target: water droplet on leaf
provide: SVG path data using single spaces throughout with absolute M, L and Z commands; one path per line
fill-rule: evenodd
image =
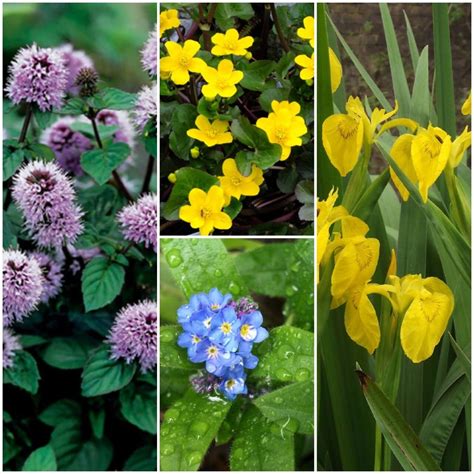
M 178 249 L 173 249 L 166 254 L 166 259 L 168 263 L 171 268 L 175 268 L 179 266 L 182 262 L 182 258 L 181 253 Z

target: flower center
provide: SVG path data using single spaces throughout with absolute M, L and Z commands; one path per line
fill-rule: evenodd
M 211 317 L 207 318 L 207 319 L 203 321 L 203 325 L 207 328 L 209 328 L 210 327 L 212 318 Z
M 345 121 L 339 123 L 337 127 L 338 130 L 340 135 L 345 139 L 349 139 L 351 137 L 357 132 L 359 124 L 358 121 L 354 120 L 355 119 L 351 119 L 349 120 L 343 120 Z
M 205 208 L 204 208 L 202 209 L 201 210 L 201 217 L 205 219 L 209 217 L 211 215 L 211 211 L 209 209 Z
M 231 179 L 231 183 L 235 186 L 240 186 L 241 184 L 241 179 L 238 177 L 237 176 L 233 176 Z
M 179 66 L 185 69 L 188 69 L 191 61 L 191 60 L 192 59 L 185 55 L 181 55 L 178 59 Z
M 199 343 L 201 340 L 197 335 L 193 335 L 192 338 L 192 343 L 195 344 Z
M 243 338 L 247 337 L 250 331 L 250 325 L 246 324 L 244 324 L 241 328 L 241 335 Z
M 228 80 L 222 79 L 217 82 L 217 88 L 220 90 L 222 90 L 228 87 Z
M 230 390 L 231 389 L 235 386 L 236 383 L 234 379 L 230 379 L 225 382 L 226 389 Z
M 218 351 L 217 347 L 213 346 L 210 346 L 208 349 L 208 355 L 210 358 L 214 358 L 217 357 L 218 353 Z
M 237 41 L 229 39 L 226 39 L 225 41 L 225 45 L 226 49 L 230 50 L 234 51 L 233 50 L 237 49 Z
M 228 322 L 224 322 L 221 326 L 220 328 L 222 333 L 226 335 L 230 333 L 232 329 L 232 324 Z
M 285 128 L 281 128 L 277 127 L 275 130 L 275 136 L 279 144 L 285 141 L 287 137 L 288 133 L 288 130 Z
M 210 310 L 216 311 L 220 309 L 220 305 L 216 303 L 212 304 L 211 304 L 210 308 L 212 309 Z
M 206 130 L 207 135 L 212 138 L 216 137 L 218 135 L 218 131 L 217 130 L 213 128 L 210 128 Z

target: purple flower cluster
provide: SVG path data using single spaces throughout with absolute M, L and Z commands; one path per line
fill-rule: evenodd
M 76 83 L 76 79 L 79 71 L 83 68 L 90 68 L 94 69 L 94 64 L 91 58 L 83 51 L 75 50 L 71 44 L 65 44 L 56 49 L 61 53 L 63 58 L 65 67 L 67 71 L 67 77 L 66 92 L 72 95 L 79 95 L 80 87 Z
M 93 148 L 93 145 L 87 137 L 81 133 L 71 129 L 71 124 L 77 121 L 77 118 L 71 117 L 63 117 L 58 120 L 50 127 L 43 132 L 40 141 L 51 148 L 55 153 L 57 162 L 62 169 L 80 177 L 83 173 L 80 163 L 81 154 Z
M 155 29 L 150 33 L 148 38 L 141 52 L 141 62 L 144 70 L 152 77 L 157 76 L 157 46 L 158 42 L 157 35 L 157 27 L 155 24 Z
M 8 328 L 3 328 L 3 368 L 5 369 L 13 367 L 14 363 L 15 352 L 22 349 L 22 347 L 17 336 Z
M 152 119 L 157 119 L 157 87 L 155 83 L 153 86 L 145 86 L 138 92 L 133 113 L 133 119 L 136 127 L 142 134 L 147 123 Z
M 111 358 L 115 360 L 123 358 L 130 364 L 135 360 L 139 362 L 142 374 L 153 369 L 157 363 L 157 310 L 156 303 L 152 301 L 146 300 L 135 304 L 126 306 L 119 312 L 109 333 L 107 341 L 111 346 Z
M 51 299 L 57 296 L 61 290 L 63 277 L 62 270 L 62 264 L 46 253 L 40 252 L 34 252 L 30 254 L 38 262 L 43 275 L 43 290 L 40 299 L 42 303 L 46 303 Z
M 57 49 L 43 48 L 39 48 L 35 43 L 32 46 L 22 49 L 17 53 L 9 67 L 9 76 L 6 88 L 7 95 L 14 104 L 18 104 L 24 101 L 36 105 L 42 111 L 47 111 L 52 109 L 61 107 L 68 81 L 68 72 L 66 68 L 62 54 Z
M 23 252 L 16 250 L 8 250 L 3 252 L 3 322 L 4 326 L 9 326 L 15 322 L 21 321 L 35 309 L 40 301 L 43 291 L 44 280 L 40 266 L 37 260 L 33 257 L 25 255 Z
M 234 400 L 238 394 L 248 394 L 245 369 L 254 369 L 258 363 L 258 359 L 252 352 L 253 344 L 261 342 L 268 337 L 268 331 L 262 327 L 263 317 L 256 305 L 246 297 L 234 303 L 230 294 L 223 295 L 218 289 L 212 288 L 208 294 L 200 293 L 192 296 L 188 304 L 181 306 L 178 310 L 178 320 L 184 331 L 178 338 L 178 345 L 187 349 L 188 356 L 191 361 L 197 363 L 205 362 L 206 371 L 213 376 L 206 379 L 204 384 L 201 379 L 195 381 L 194 385 L 202 391 L 202 387 L 218 388 L 229 400 Z
M 114 142 L 122 142 L 128 144 L 132 149 L 134 145 L 134 130 L 130 120 L 128 112 L 124 111 L 117 111 L 104 109 L 99 112 L 96 118 L 98 123 L 109 126 L 117 126 L 118 130 L 113 134 Z
M 75 202 L 76 196 L 71 181 L 55 163 L 46 163 L 37 159 L 23 166 L 13 179 L 12 194 L 14 200 L 25 216 L 25 225 L 33 240 L 41 247 L 58 248 L 67 242 L 73 243 L 82 232 L 83 226 L 81 222 L 82 212 Z
M 123 208 L 118 214 L 117 218 L 121 226 L 122 233 L 127 240 L 137 243 L 143 243 L 146 248 L 153 246 L 154 251 L 157 252 L 157 200 L 155 194 L 148 194 L 141 197 L 138 201 Z

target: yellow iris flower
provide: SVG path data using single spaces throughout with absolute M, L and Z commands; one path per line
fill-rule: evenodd
M 449 159 L 449 165 L 453 168 L 457 167 L 461 162 L 464 154 L 471 145 L 471 133 L 466 126 L 462 133 L 455 139 L 452 143 L 451 151 Z
M 229 131 L 229 122 L 216 119 L 211 124 L 208 118 L 199 114 L 195 121 L 197 129 L 191 129 L 186 132 L 188 136 L 197 140 L 204 142 L 206 146 L 211 147 L 220 144 L 232 143 L 233 139 L 232 135 Z
M 338 89 L 341 83 L 342 79 L 342 66 L 337 56 L 333 50 L 329 47 L 329 59 L 330 69 L 331 89 L 333 93 Z
M 223 175 L 219 177 L 221 187 L 224 191 L 227 206 L 230 202 L 232 196 L 239 199 L 243 196 L 257 196 L 260 190 L 260 186 L 264 181 L 262 169 L 253 164 L 251 172 L 247 177 L 241 174 L 234 159 L 228 158 L 223 163 L 222 169 Z
M 201 71 L 203 77 L 207 84 L 202 87 L 202 92 L 206 99 L 213 100 L 218 95 L 224 98 L 229 98 L 236 94 L 237 90 L 235 85 L 243 79 L 244 75 L 242 71 L 235 70 L 232 61 L 225 59 L 219 62 L 217 69 L 208 66 Z
M 200 45 L 197 41 L 191 40 L 186 40 L 182 46 L 179 44 L 172 41 L 168 41 L 165 43 L 165 47 L 169 55 L 160 59 L 160 75 L 165 76 L 169 76 L 176 85 L 183 85 L 189 82 L 190 78 L 190 72 L 199 73 L 208 66 L 206 64 L 202 59 L 194 57 L 200 49 Z
M 296 102 L 281 101 L 283 102 L 271 101 L 272 111 L 267 118 L 259 118 L 255 125 L 266 132 L 269 142 L 280 145 L 282 149 L 280 160 L 285 161 L 290 155 L 292 146 L 302 146 L 302 140 L 300 137 L 307 133 L 307 128 L 303 118 L 297 115 L 300 111 L 300 105 Z
M 471 113 L 471 91 L 470 91 L 468 96 L 463 104 L 461 109 L 461 113 L 464 115 L 470 115 Z
M 217 33 L 212 36 L 211 40 L 214 45 L 211 51 L 212 54 L 216 56 L 233 55 L 240 56 L 244 56 L 248 53 L 247 49 L 253 45 L 254 41 L 254 37 L 247 36 L 240 38 L 237 29 L 231 28 L 224 33 Z
M 300 78 L 306 81 L 314 78 L 315 73 L 314 56 L 314 52 L 310 57 L 306 55 L 299 55 L 295 57 L 295 63 L 303 68 L 300 72 Z
M 178 15 L 178 11 L 175 9 L 170 9 L 160 13 L 160 39 L 164 32 L 170 29 L 176 28 L 180 26 L 180 21 Z
M 201 235 L 208 235 L 215 229 L 229 229 L 232 225 L 232 220 L 222 209 L 225 203 L 225 198 L 223 188 L 213 185 L 207 193 L 199 188 L 195 188 L 190 191 L 188 198 L 190 205 L 185 205 L 180 208 L 179 213 L 179 218 L 184 221 L 190 223 L 191 228 L 199 229 Z
M 304 27 L 298 28 L 297 33 L 298 37 L 304 40 L 309 41 L 310 45 L 314 48 L 315 23 L 314 16 L 308 16 L 304 18 L 303 23 Z

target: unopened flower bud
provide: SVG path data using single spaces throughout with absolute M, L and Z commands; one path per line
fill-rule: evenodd
M 97 91 L 97 85 L 99 77 L 96 71 L 92 68 L 88 67 L 83 67 L 85 68 L 80 69 L 77 75 L 75 84 L 80 88 L 79 96 L 84 97 L 90 97 L 94 95 Z
M 177 177 L 176 179 L 176 174 L 174 173 L 170 173 L 168 176 L 168 181 L 173 184 L 176 183 Z
M 197 158 L 199 157 L 200 153 L 200 151 L 198 147 L 196 146 L 197 147 L 193 147 L 190 151 L 191 157 L 196 159 Z

